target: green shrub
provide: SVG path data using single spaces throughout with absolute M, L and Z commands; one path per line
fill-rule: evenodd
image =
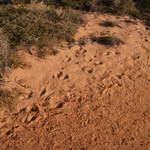
M 117 37 L 113 36 L 104 36 L 100 37 L 93 37 L 90 39 L 94 42 L 96 42 L 103 45 L 112 46 L 116 45 L 123 44 L 123 41 Z
M 81 23 L 82 21 L 81 17 L 80 17 L 79 13 L 75 12 L 70 9 L 63 10 L 59 10 L 51 8 L 43 10 L 35 10 L 23 7 L 15 8 L 11 7 L 7 6 L 9 7 L 0 7 L 0 26 L 8 37 L 11 49 L 12 48 L 16 48 L 16 46 L 37 45 L 43 45 L 43 47 L 47 46 L 49 42 L 50 43 L 53 43 L 50 41 L 58 41 L 63 40 L 72 41 L 73 36 L 77 28 L 77 24 Z

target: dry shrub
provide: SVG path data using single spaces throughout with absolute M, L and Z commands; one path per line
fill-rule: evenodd
M 1 87 L 0 90 L 0 109 L 6 108 L 11 111 L 13 110 L 17 99 L 18 99 L 18 94 L 17 93 L 13 91 L 14 92 L 10 91 L 12 92 L 2 89 Z
M 110 46 L 118 45 L 123 44 L 123 42 L 120 38 L 113 36 L 103 36 L 99 37 L 92 37 L 92 41 L 95 42 L 96 42 L 103 45 Z
M 99 24 L 102 26 L 107 27 L 113 27 L 118 26 L 118 24 L 112 21 L 105 21 Z
M 18 46 L 25 46 L 40 45 L 40 49 L 42 48 L 41 45 L 44 47 L 48 45 L 48 43 L 53 43 L 50 41 L 56 41 L 57 44 L 59 40 L 60 41 L 63 40 L 72 41 L 74 33 L 75 33 L 78 24 L 82 23 L 82 18 L 81 20 L 80 14 L 70 9 L 60 10 L 52 8 L 51 7 L 46 9 L 41 10 L 35 9 L 31 9 L 28 7 L 22 7 L 16 8 L 8 6 L 6 7 L 1 7 L 0 10 L 0 26 L 8 37 L 9 43 L 11 48 L 15 48 Z

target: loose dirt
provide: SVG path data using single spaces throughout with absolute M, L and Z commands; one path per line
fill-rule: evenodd
M 46 59 L 42 60 L 26 53 L 20 52 L 20 54 L 30 67 L 15 69 L 6 79 L 6 87 L 20 91 L 21 95 L 17 104 L 16 108 L 12 113 L 4 109 L 0 114 L 0 150 L 128 150 L 149 150 L 150 146 L 150 59 L 150 32 L 139 20 L 135 20 L 127 16 L 121 17 L 106 15 L 101 15 L 87 14 L 84 16 L 85 24 L 81 26 L 75 36 L 76 41 L 85 40 L 84 42 L 73 45 L 62 44 L 62 46 L 58 47 L 59 53 L 55 56 L 48 56 Z M 92 36 L 109 35 L 118 36 L 124 43 L 117 46 L 108 47 L 86 40 Z M 100 23 L 107 20 L 116 22 L 119 26 L 111 27 L 107 27 L 100 26 Z

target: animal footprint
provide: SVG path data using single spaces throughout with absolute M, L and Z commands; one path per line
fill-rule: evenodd
M 64 73 L 60 71 L 60 72 L 55 75 L 53 75 L 53 78 L 56 78 L 61 80 L 65 80 L 69 79 L 69 75 L 65 74 Z
M 121 53 L 118 51 L 115 52 L 116 55 L 120 55 Z
M 133 61 L 134 60 L 136 60 L 140 59 L 140 56 L 139 55 L 134 55 L 136 56 L 132 56 Z
M 71 57 L 67 57 L 64 61 L 65 62 L 70 62 L 71 61 Z
M 82 70 L 85 72 L 90 74 L 93 73 L 94 69 L 92 67 L 86 66 L 87 67 L 83 67 Z
M 65 80 L 69 79 L 69 75 L 67 75 L 63 74 L 63 76 L 59 79 L 64 80 Z
M 106 52 L 105 51 L 104 56 L 108 56 L 111 55 L 111 52 Z
M 46 88 L 42 89 L 42 91 L 40 93 L 40 97 L 44 95 L 46 92 Z
M 97 61 L 93 64 L 96 65 L 103 65 L 103 62 L 101 61 Z
M 63 74 L 64 73 L 60 71 L 60 72 L 53 75 L 52 77 L 55 78 L 60 78 Z

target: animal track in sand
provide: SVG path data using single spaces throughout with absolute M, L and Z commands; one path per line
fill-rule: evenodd
M 61 71 L 57 73 L 52 76 L 52 78 L 56 79 L 65 80 L 69 79 L 69 75 L 67 74 L 65 74 Z
M 141 56 L 137 55 L 133 56 L 132 57 L 133 60 L 137 60 L 140 59 Z
M 96 61 L 95 60 L 94 65 L 103 65 L 103 62 L 101 61 Z
M 118 51 L 116 51 L 115 53 L 116 55 L 120 55 L 122 54 Z
M 111 52 L 106 52 L 102 55 L 107 56 L 109 56 L 113 53 Z
M 93 68 L 89 66 L 84 66 L 86 67 L 82 67 L 82 71 L 86 72 L 84 73 L 89 73 L 90 74 L 94 72 L 94 69 Z
M 40 97 L 44 95 L 46 92 L 47 91 L 45 87 L 41 90 L 40 95 Z
M 64 60 L 64 62 L 69 62 L 73 59 L 72 58 L 67 56 Z

